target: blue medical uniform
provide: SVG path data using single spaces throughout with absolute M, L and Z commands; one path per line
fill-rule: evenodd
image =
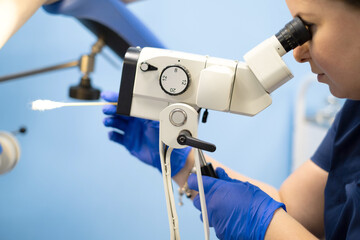
M 319 166 L 328 172 L 329 174 L 325 189 L 325 202 L 324 217 L 326 240 L 353 239 L 360 240 L 360 101 L 347 100 L 341 110 L 336 117 L 334 122 L 320 146 L 311 159 Z

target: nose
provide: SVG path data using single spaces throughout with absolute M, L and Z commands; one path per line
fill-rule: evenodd
M 311 57 L 310 58 L 309 46 L 309 42 L 307 42 L 301 46 L 296 47 L 293 51 L 293 55 L 296 61 L 300 63 L 308 62 L 309 61 Z

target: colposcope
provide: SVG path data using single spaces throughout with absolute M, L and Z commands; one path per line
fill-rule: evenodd
M 178 221 L 172 189 L 170 159 L 172 149 L 192 146 L 195 150 L 195 162 L 204 227 L 205 239 L 209 239 L 209 227 L 204 193 L 201 175 L 203 174 L 201 162 L 205 162 L 201 150 L 215 151 L 215 145 L 197 139 L 199 112 L 202 108 L 251 116 L 255 115 L 270 105 L 272 100 L 270 94 L 293 77 L 292 73 L 281 58 L 286 53 L 311 39 L 311 34 L 307 27 L 298 16 L 287 24 L 278 33 L 264 41 L 244 55 L 244 62 L 237 61 L 155 48 L 130 47 L 125 55 L 117 108 L 118 114 L 160 121 L 160 136 L 159 147 L 163 178 L 169 221 L 171 239 L 180 239 Z
M 294 76 L 281 58 L 284 54 L 309 40 L 311 35 L 306 26 L 299 17 L 296 17 L 275 35 L 264 41 L 244 55 L 245 62 L 198 55 L 155 48 L 129 48 L 125 55 L 117 110 L 119 114 L 156 120 L 159 120 L 159 114 L 164 108 L 173 103 L 185 103 L 197 109 L 201 108 L 252 116 L 258 113 L 271 104 L 271 93 Z

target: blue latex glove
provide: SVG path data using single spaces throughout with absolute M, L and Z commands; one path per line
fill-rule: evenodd
M 209 221 L 209 225 L 215 228 L 216 235 L 220 239 L 254 239 L 259 240 L 264 238 L 267 228 L 271 221 L 275 210 L 281 207 L 285 209 L 285 205 L 276 201 L 256 186 L 247 182 L 243 182 L 230 178 L 222 168 L 217 168 L 216 172 L 219 179 L 203 176 L 203 182 Z M 190 175 L 188 181 L 189 188 L 198 191 L 197 179 L 195 174 Z M 200 198 L 198 194 L 194 199 L 193 205 L 201 211 Z
M 112 127 L 120 130 L 122 133 L 115 131 L 109 131 L 109 139 L 122 145 L 134 156 L 143 162 L 157 168 L 161 173 L 161 167 L 159 151 L 159 122 L 155 121 L 138 118 L 119 115 L 116 115 L 116 106 L 112 105 L 106 105 L 103 109 L 103 113 L 111 116 L 106 118 L 105 118 L 103 122 L 106 127 Z M 171 175 L 174 176 L 183 168 L 191 148 L 188 148 L 182 149 L 174 149 L 171 156 Z M 101 97 L 105 100 L 111 102 L 118 102 L 118 93 L 112 92 L 102 92 Z
M 3 150 L 1 144 L 0 145 L 0 154 L 1 154 Z

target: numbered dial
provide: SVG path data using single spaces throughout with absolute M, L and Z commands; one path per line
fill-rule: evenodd
M 188 71 L 183 67 L 178 65 L 172 65 L 174 66 L 169 66 L 165 68 L 162 72 L 160 76 L 160 85 L 164 92 L 170 95 L 179 95 L 185 92 L 187 89 L 190 83 L 190 75 Z

